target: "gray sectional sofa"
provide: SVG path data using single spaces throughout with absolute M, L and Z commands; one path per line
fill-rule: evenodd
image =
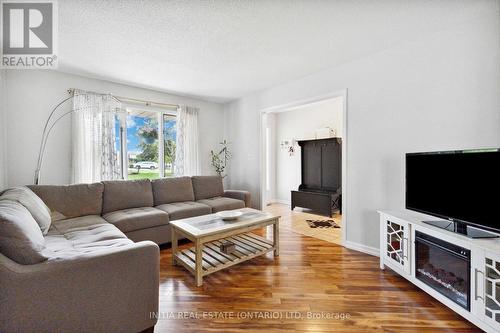
M 168 221 L 226 210 L 242 208 L 250 205 L 250 193 L 243 191 L 224 191 L 221 178 L 213 176 L 196 176 L 154 180 L 120 181 L 106 181 L 99 183 L 62 186 L 42 185 L 16 188 L 5 191 L 0 196 L 0 332 L 139 332 L 153 328 L 157 320 L 150 314 L 158 311 L 159 267 L 159 244 L 170 242 L 171 233 Z
M 136 242 L 144 240 L 149 240 L 159 244 L 167 243 L 171 241 L 169 221 L 212 213 L 227 210 L 242 208 L 250 205 L 250 192 L 242 191 L 224 190 L 221 177 L 215 176 L 195 176 L 191 177 L 163 178 L 154 180 L 116 181 L 105 181 L 100 183 L 63 186 L 43 185 L 29 186 L 46 204 L 51 210 L 56 220 L 89 215 L 100 215 L 105 220 L 119 229 L 130 239 Z

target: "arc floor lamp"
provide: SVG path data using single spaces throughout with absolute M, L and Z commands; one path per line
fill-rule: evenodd
M 47 140 L 51 132 L 54 127 L 61 119 L 75 111 L 73 110 L 68 111 L 61 115 L 57 117 L 56 115 L 59 108 L 68 101 L 74 98 L 74 93 L 70 97 L 66 98 L 57 104 L 52 110 L 47 120 L 46 120 L 40 144 L 37 162 L 34 178 L 34 184 L 39 185 L 42 163 L 43 165 L 43 159 L 45 151 Z
M 45 123 L 42 136 L 34 178 L 34 184 L 38 185 L 40 181 L 42 165 L 48 138 L 53 129 L 60 120 L 73 113 L 81 110 L 77 109 L 72 109 L 61 114 L 58 114 L 58 111 L 62 105 L 71 100 L 76 96 L 81 95 L 74 89 L 69 89 L 70 96 L 64 99 L 54 107 Z M 155 106 L 178 109 L 181 106 L 177 104 L 171 104 L 144 100 L 127 97 L 115 96 L 111 94 L 107 94 L 89 91 L 81 91 L 85 94 L 91 94 L 110 97 L 119 103 L 141 104 L 147 106 Z
M 72 109 L 61 114 L 58 113 L 58 111 L 62 105 L 71 100 L 79 94 L 75 94 L 74 90 L 70 90 L 70 96 L 64 99 L 55 106 L 52 110 L 50 114 L 45 123 L 40 144 L 37 162 L 34 178 L 34 184 L 39 186 L 41 174 L 41 169 L 43 164 L 43 160 L 46 148 L 47 141 L 49 137 L 51 132 L 56 125 L 60 120 L 73 113 L 82 110 L 80 109 Z M 120 102 L 120 100 L 112 95 L 108 94 L 100 94 L 110 96 L 117 101 Z

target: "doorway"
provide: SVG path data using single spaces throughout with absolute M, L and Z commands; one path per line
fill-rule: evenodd
M 346 201 L 347 159 L 347 90 L 343 90 L 336 93 L 265 109 L 261 111 L 262 131 L 261 144 L 261 207 L 265 210 L 280 214 L 282 218 L 282 226 L 305 235 L 321 239 L 341 245 L 345 243 L 347 225 L 346 221 L 347 209 Z M 341 210 L 334 208 L 332 216 L 327 216 L 316 210 L 312 210 L 305 207 L 297 207 L 291 210 L 291 190 L 298 190 L 302 182 L 302 167 L 301 148 L 298 142 L 305 140 L 322 140 L 336 138 L 341 144 L 341 170 L 341 186 L 337 189 L 341 196 Z

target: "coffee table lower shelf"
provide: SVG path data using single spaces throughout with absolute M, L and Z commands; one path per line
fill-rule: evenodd
M 267 239 L 253 233 L 246 233 L 224 238 L 209 242 L 203 244 L 202 255 L 202 277 L 220 270 L 267 253 L 275 250 L 275 246 L 273 245 L 273 241 Z M 179 251 L 175 255 L 176 262 L 182 265 L 194 275 L 196 271 L 196 253 L 195 246 L 191 248 Z M 223 241 L 229 241 L 235 244 L 235 251 L 230 254 L 226 254 L 220 251 L 220 246 Z

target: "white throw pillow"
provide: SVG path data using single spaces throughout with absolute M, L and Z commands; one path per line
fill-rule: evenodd
M 50 210 L 40 198 L 32 191 L 27 187 L 23 186 L 21 187 L 17 187 L 6 190 L 0 197 L 0 201 L 5 200 L 15 201 L 19 203 L 25 207 L 31 214 L 34 219 L 38 224 L 43 234 L 46 235 L 50 227 L 51 223 L 51 217 Z
M 47 257 L 41 253 L 45 248 L 45 240 L 37 223 L 28 210 L 24 206 L 17 202 L 8 200 L 0 200 L 0 252 L 6 256 L 20 264 L 26 265 L 31 264 L 35 264 L 47 260 Z

